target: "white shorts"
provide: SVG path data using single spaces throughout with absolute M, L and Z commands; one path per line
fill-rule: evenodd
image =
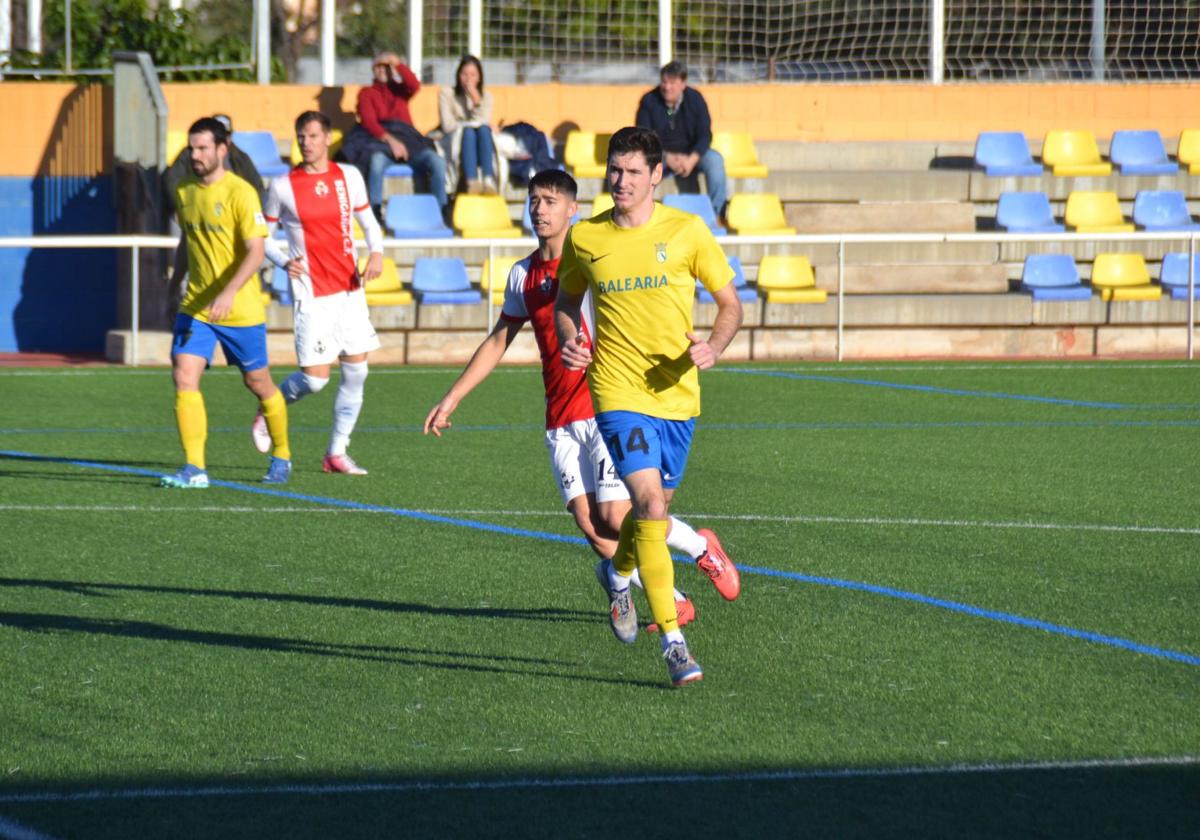
M 306 367 L 333 363 L 341 355 L 352 356 L 378 349 L 381 345 L 370 320 L 364 291 L 360 289 L 307 299 L 296 298 L 293 307 L 295 347 L 299 366 Z
M 590 418 L 545 431 L 545 441 L 550 457 L 552 471 L 558 484 L 565 504 L 585 493 L 595 493 L 597 502 L 605 502 L 630 498 L 624 484 L 618 476 L 594 419 Z

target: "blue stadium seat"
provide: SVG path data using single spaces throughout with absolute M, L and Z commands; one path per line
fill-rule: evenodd
M 1133 211 L 1134 222 L 1149 231 L 1175 231 L 1200 229 L 1200 225 L 1193 222 L 1184 193 L 1177 190 L 1156 191 L 1152 190 L 1142 190 L 1136 194 Z
M 1113 163 L 1119 165 L 1121 175 L 1145 175 L 1176 174 L 1179 170 L 1178 165 L 1169 160 L 1162 138 L 1156 130 L 1146 130 L 1130 131 L 1114 131 L 1110 148 L 1110 157 Z
M 728 231 L 719 224 L 707 195 L 698 193 L 678 193 L 666 195 L 663 199 L 664 205 L 678 209 L 700 216 L 715 236 L 727 235 Z
M 736 256 L 729 256 L 728 261 L 735 274 L 733 282 L 740 301 L 747 302 L 756 301 L 758 297 L 756 291 L 748 286 L 740 259 Z M 714 298 L 701 283 L 697 280 L 698 299 L 700 303 L 715 303 Z M 708 197 L 702 196 L 706 201 Z
M 396 162 L 388 165 L 384 171 L 384 178 L 395 177 L 412 177 L 414 172 L 411 166 L 406 163 Z
M 1169 292 L 1172 299 L 1179 300 L 1187 300 L 1188 268 L 1189 254 L 1181 252 L 1174 252 L 1164 255 L 1160 275 L 1160 282 L 1164 290 Z M 1194 297 L 1200 301 L 1200 270 L 1193 272 L 1197 275 L 1194 287 Z M 1199 256 L 1196 263 L 1200 263 Z
M 531 234 L 535 234 L 532 227 L 532 221 L 530 211 L 530 204 L 527 196 L 523 210 L 522 224 L 523 230 Z M 578 211 L 571 217 L 571 224 L 573 225 L 579 221 L 582 214 Z
M 463 261 L 456 257 L 420 257 L 415 261 L 412 279 L 413 292 L 422 304 L 473 304 L 481 301 L 481 292 L 471 286 Z
M 997 225 L 1010 232 L 1043 233 L 1065 232 L 1065 226 L 1054 221 L 1048 197 L 1044 192 L 1004 192 L 999 198 L 996 217 Z
M 287 173 L 291 167 L 282 161 L 276 141 L 272 134 L 266 131 L 234 131 L 231 138 L 234 144 L 247 153 L 261 176 L 265 178 L 272 178 Z
M 1043 167 L 1033 161 L 1025 135 L 1019 132 L 981 132 L 978 137 L 975 149 L 975 163 L 984 169 L 987 176 L 1039 176 L 1043 174 Z
M 413 194 L 411 195 L 393 195 L 387 199 L 385 214 L 385 225 L 395 238 L 452 238 L 454 234 L 453 230 L 445 225 L 437 200 L 431 194 Z
M 1020 290 L 1031 293 L 1035 301 L 1057 301 L 1088 300 L 1093 296 L 1091 290 L 1080 282 L 1078 271 L 1072 257 L 1064 254 L 1044 254 L 1027 256 L 1023 268 Z

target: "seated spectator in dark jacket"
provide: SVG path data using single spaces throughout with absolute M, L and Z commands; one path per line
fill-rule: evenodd
M 248 154 L 236 146 L 230 138 L 227 145 L 228 151 L 224 166 L 226 170 L 234 172 L 252 185 L 259 194 L 260 203 L 265 200 L 265 191 L 262 178 Z M 193 174 L 190 146 L 185 146 L 165 172 L 163 178 L 164 198 L 168 209 L 173 217 L 175 210 L 175 193 L 177 185 L 186 177 Z M 222 114 L 217 114 L 212 117 L 224 125 L 228 134 L 232 135 L 232 122 L 229 116 Z
M 438 155 L 432 142 L 421 135 L 413 125 L 408 103 L 422 85 L 413 72 L 395 53 L 385 52 L 377 55 L 373 63 L 374 84 L 360 90 L 357 102 L 358 123 L 345 137 L 341 150 L 342 157 L 359 168 L 367 183 L 369 201 L 379 216 L 383 200 L 384 172 L 393 162 L 407 162 L 417 174 L 428 180 L 430 190 L 444 211 L 447 201 L 445 161 Z
M 727 198 L 724 162 L 720 153 L 711 148 L 712 134 L 710 113 L 702 94 L 687 85 L 687 70 L 681 63 L 673 61 L 662 67 L 659 86 L 646 93 L 640 100 L 636 118 L 636 126 L 654 131 L 658 135 L 664 150 L 664 174 L 674 174 L 681 192 L 699 192 L 698 173 L 704 173 L 709 199 L 718 218 L 722 218 Z

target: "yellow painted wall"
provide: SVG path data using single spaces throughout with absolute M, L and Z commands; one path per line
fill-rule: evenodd
M 1017 129 L 1038 140 L 1051 128 L 1089 129 L 1105 139 L 1116 129 L 1154 128 L 1170 139 L 1186 128 L 1200 128 L 1200 84 L 1104 85 L 1079 84 L 1009 85 L 836 84 L 814 85 L 762 84 L 702 86 L 717 129 L 749 131 L 756 139 L 818 142 L 876 140 L 922 140 L 971 141 L 983 130 Z M 0 177 L 41 173 L 51 159 L 81 175 L 111 167 L 111 89 L 98 85 L 77 89 L 69 84 L 5 82 L 0 85 L 0 110 L 13 125 L 0 160 Z M 310 107 L 327 112 L 342 129 L 353 123 L 358 86 L 332 87 L 230 83 L 165 84 L 170 130 L 185 130 L 194 119 L 217 112 L 230 113 L 238 130 L 269 130 L 281 141 L 290 137 L 293 118 Z M 638 98 L 649 85 L 572 86 L 546 84 L 493 87 L 496 119 L 523 120 L 559 137 L 569 127 L 608 132 L 632 121 Z M 423 132 L 436 126 L 436 86 L 426 86 L 411 103 L 415 122 Z

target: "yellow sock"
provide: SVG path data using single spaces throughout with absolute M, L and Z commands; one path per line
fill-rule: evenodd
M 620 574 L 626 577 L 630 577 L 637 566 L 637 560 L 634 551 L 634 540 L 635 522 L 632 512 L 628 512 L 623 521 L 616 550 L 612 559 L 613 568 Z
M 273 456 L 279 458 L 287 460 L 291 459 L 288 437 L 288 427 L 286 403 L 285 399 L 280 391 L 276 390 L 274 394 L 261 402 L 262 411 L 273 445 Z
M 207 420 L 205 407 L 201 391 L 176 391 L 175 411 L 180 440 L 184 453 L 186 463 L 191 464 L 201 469 L 206 469 L 205 448 L 207 433 Z
M 663 633 L 677 631 L 679 627 L 674 595 L 673 567 L 666 541 L 668 520 L 647 520 L 639 519 L 635 521 L 634 542 L 638 568 L 654 619 Z

